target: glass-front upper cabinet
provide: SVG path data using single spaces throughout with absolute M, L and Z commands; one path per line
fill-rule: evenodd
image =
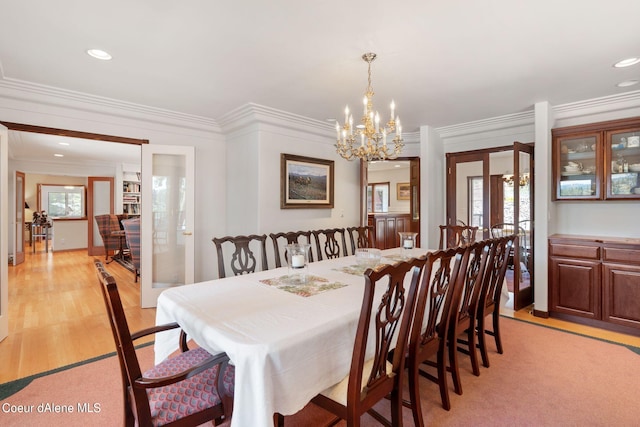
M 556 188 L 553 200 L 587 200 L 596 199 L 603 200 L 640 199 L 640 117 L 624 119 L 552 129 L 553 145 L 553 177 Z
M 606 199 L 619 199 L 640 198 L 640 125 L 638 126 L 625 129 L 606 131 L 604 141 L 604 162 L 606 193 Z
M 602 199 L 601 185 L 603 173 L 601 132 L 579 133 L 564 135 L 557 135 L 554 131 L 553 144 L 553 172 L 556 189 L 554 200 L 579 200 Z

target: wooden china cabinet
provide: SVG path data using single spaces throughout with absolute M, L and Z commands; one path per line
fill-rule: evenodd
M 553 180 L 555 187 L 553 200 L 613 200 L 640 199 L 640 117 L 554 129 L 552 131 Z
M 549 312 L 552 316 L 640 335 L 640 237 L 630 238 L 599 237 L 555 234 L 549 237 Z M 555 190 L 553 196 L 555 201 L 574 200 L 613 202 L 611 208 L 618 208 L 614 202 L 618 200 L 640 200 L 640 117 L 555 129 L 552 130 L 552 167 Z
M 549 311 L 552 316 L 572 320 L 588 319 L 585 323 L 640 335 L 640 239 L 566 235 L 550 235 L 549 242 Z

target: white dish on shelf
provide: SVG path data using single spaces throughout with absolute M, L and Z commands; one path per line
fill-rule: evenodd
M 632 172 L 640 172 L 640 163 L 636 164 L 632 164 L 628 166 L 629 171 Z
M 580 170 L 576 170 L 578 171 L 565 171 L 560 174 L 563 176 L 570 176 L 581 175 L 584 173 Z

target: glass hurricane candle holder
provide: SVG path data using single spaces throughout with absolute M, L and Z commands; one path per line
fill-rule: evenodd
M 288 273 L 292 280 L 293 281 L 305 284 L 308 272 L 309 256 L 311 245 L 309 244 L 288 244 L 286 247 L 286 252 L 285 256 L 288 264 Z
M 417 237 L 418 233 L 414 232 L 399 232 L 400 239 L 401 255 L 405 258 L 411 257 L 412 250 L 417 246 Z

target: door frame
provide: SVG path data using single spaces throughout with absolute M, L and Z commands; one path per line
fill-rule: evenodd
M 490 237 L 491 206 L 490 195 L 491 180 L 490 176 L 490 154 L 507 151 L 513 151 L 513 169 L 515 178 L 520 176 L 521 166 L 519 152 L 529 153 L 529 162 L 530 190 L 531 194 L 530 201 L 531 229 L 530 233 L 533 237 L 535 225 L 534 208 L 535 203 L 534 194 L 534 143 L 521 143 L 516 141 L 513 145 L 474 150 L 463 152 L 456 152 L 446 153 L 446 218 L 447 224 L 454 224 L 456 220 L 456 182 L 457 164 L 475 161 L 483 161 L 483 229 L 481 234 L 482 238 Z M 533 275 L 535 255 L 535 244 L 531 236 L 529 269 L 530 275 L 530 286 L 522 290 L 514 282 L 514 311 L 533 304 L 534 290 L 534 279 Z M 514 281 L 518 280 L 520 269 L 519 254 L 515 256 Z M 515 203 L 514 208 L 514 218 L 519 218 L 519 204 Z M 514 199 L 519 201 L 519 186 L 515 186 L 514 191 Z
M 409 169 L 410 197 L 410 231 L 418 233 L 418 245 L 420 245 L 421 238 L 420 233 L 420 167 L 420 156 L 407 156 L 393 159 L 389 159 L 389 161 L 406 161 L 410 162 Z M 368 162 L 362 159 L 360 161 L 360 218 L 361 226 L 368 226 L 367 196 L 368 176 Z M 374 224 L 374 234 L 376 231 L 376 224 Z

